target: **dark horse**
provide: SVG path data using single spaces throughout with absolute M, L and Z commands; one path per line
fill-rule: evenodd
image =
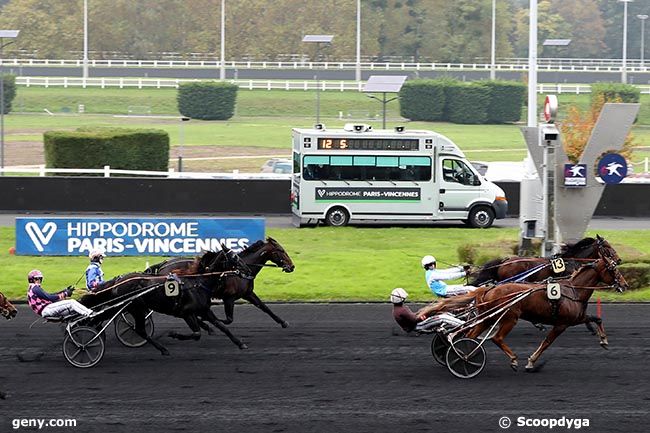
M 554 273 L 550 263 L 552 259 L 533 257 L 534 258 L 520 257 L 499 258 L 488 262 L 477 271 L 473 273 L 469 285 L 477 287 L 489 282 L 498 284 L 509 278 L 517 276 L 525 276 L 526 272 L 538 266 L 541 268 L 521 280 L 529 282 L 542 281 L 550 277 L 559 277 L 566 276 L 590 259 L 595 259 L 601 256 L 610 257 L 617 265 L 622 261 L 612 246 L 603 238 L 597 235 L 596 239 L 590 238 L 585 238 L 574 244 L 566 245 L 557 257 L 564 259 L 566 270 L 558 274 Z
M 182 285 L 178 296 L 168 296 L 164 286 L 169 277 L 153 275 L 146 273 L 133 273 L 120 276 L 107 282 L 102 290 L 97 293 L 84 295 L 80 300 L 83 305 L 100 309 L 105 305 L 114 304 L 145 291 L 129 303 L 126 309 L 134 318 L 135 332 L 159 350 L 164 355 L 169 355 L 167 349 L 154 339 L 148 336 L 145 329 L 145 318 L 150 310 L 184 319 L 193 332 L 188 335 L 177 335 L 178 338 L 199 340 L 200 334 L 199 316 L 211 323 L 225 334 L 241 349 L 248 347 L 230 332 L 228 328 L 220 322 L 210 309 L 212 290 L 225 275 L 240 272 L 223 252 L 208 252 L 193 261 L 191 266 L 174 278 Z M 107 311 L 93 320 L 106 320 L 116 311 Z
M 213 298 L 223 299 L 226 318 L 222 323 L 229 324 L 233 322 L 234 304 L 237 299 L 244 299 L 266 313 L 285 329 L 289 324 L 273 313 L 270 309 L 254 292 L 254 279 L 269 260 L 284 272 L 290 273 L 294 271 L 295 267 L 290 257 L 281 245 L 272 238 L 268 237 L 265 241 L 257 241 L 239 253 L 239 257 L 251 270 L 249 274 L 236 274 L 228 275 L 217 282 L 218 286 L 213 289 Z M 187 259 L 173 259 L 153 266 L 146 271 L 157 274 L 167 274 L 185 270 L 192 262 Z
M 4 294 L 0 293 L 0 313 L 5 319 L 10 320 L 17 315 L 17 310 L 7 299 Z M 4 392 L 0 391 L 0 399 L 5 399 L 6 395 Z
M 5 295 L 0 292 L 0 313 L 5 319 L 9 320 L 13 318 L 17 315 L 17 310 L 8 300 Z
M 508 283 L 491 287 L 481 287 L 469 294 L 451 298 L 423 308 L 417 314 L 431 315 L 467 306 L 474 302 L 479 314 L 505 307 L 508 301 L 530 290 L 530 294 L 504 310 L 498 329 L 491 339 L 510 359 L 512 368 L 516 370 L 518 366 L 517 355 L 505 344 L 504 340 L 520 318 L 531 322 L 552 325 L 553 327 L 536 351 L 528 359 L 526 371 L 535 371 L 535 364 L 544 350 L 550 346 L 557 337 L 569 327 L 592 321 L 597 322 L 601 345 L 606 349 L 608 344 L 602 321 L 586 314 L 589 299 L 596 288 L 607 288 L 597 285 L 603 283 L 622 292 L 629 286 L 611 258 L 603 257 L 581 267 L 573 273 L 571 277 L 560 282 L 561 290 L 561 298 L 557 301 L 550 301 L 547 296 L 547 288 L 545 284 L 530 284 Z M 478 324 L 469 330 L 467 337 L 476 338 L 498 320 L 497 316 Z

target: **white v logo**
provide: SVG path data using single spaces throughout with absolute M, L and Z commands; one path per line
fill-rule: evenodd
M 42 229 L 34 222 L 30 222 L 25 225 L 25 230 L 29 236 L 37 250 L 40 252 L 44 252 L 44 246 L 47 245 L 54 235 L 57 229 L 57 225 L 53 222 L 49 222 L 44 225 Z

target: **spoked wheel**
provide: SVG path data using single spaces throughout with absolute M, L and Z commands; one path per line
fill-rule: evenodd
M 449 370 L 454 376 L 464 379 L 468 379 L 476 376 L 484 369 L 486 362 L 486 354 L 482 345 L 476 340 L 469 338 L 463 338 L 454 341 L 452 345 L 448 348 L 446 356 L 446 363 Z
M 431 344 L 431 352 L 434 359 L 437 362 L 441 365 L 446 366 L 446 354 L 450 346 L 446 338 L 437 333 L 433 337 Z
M 79 326 L 71 329 L 70 332 L 66 332 L 62 347 L 63 353 L 67 361 L 72 365 L 79 368 L 87 368 L 92 367 L 98 363 L 103 357 L 105 350 L 105 346 L 104 341 L 96 329 L 92 327 Z
M 120 343 L 127 347 L 132 348 L 141 347 L 147 343 L 147 340 L 141 337 L 135 330 L 135 320 L 132 314 L 125 311 L 120 314 L 115 320 L 115 331 L 116 337 Z M 151 312 L 146 316 L 145 323 L 145 329 L 148 336 L 152 337 L 155 328 Z

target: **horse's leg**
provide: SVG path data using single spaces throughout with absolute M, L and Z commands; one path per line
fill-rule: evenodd
M 518 366 L 517 356 L 504 341 L 505 337 L 509 334 L 516 324 L 519 317 L 514 313 L 508 312 L 501 320 L 498 330 L 492 338 L 492 340 L 510 359 L 510 365 L 513 370 L 517 372 Z
M 600 339 L 600 344 L 604 349 L 608 349 L 608 341 L 604 326 L 601 318 L 597 316 L 591 316 L 589 315 L 585 317 L 585 324 L 589 329 L 595 330 L 591 324 L 592 322 L 596 323 L 597 327 L 596 328 L 596 332 L 593 332 L 594 336 L 597 333 Z
M 170 331 L 168 336 L 179 340 L 189 340 L 191 339 L 196 341 L 199 340 L 201 336 L 199 320 L 195 314 L 187 314 L 182 317 L 193 332 L 190 334 L 181 334 L 175 331 Z
M 537 350 L 528 358 L 528 362 L 526 366 L 526 371 L 534 371 L 534 365 L 541 355 L 554 341 L 558 336 L 566 330 L 567 326 L 565 325 L 555 325 L 552 329 L 541 343 Z
M 150 338 L 146 330 L 146 311 L 137 307 L 127 309 L 131 314 L 134 318 L 135 322 L 134 330 L 139 336 L 143 338 L 161 352 L 161 354 L 166 356 L 170 355 L 169 351 L 166 348 L 151 337 Z
M 242 298 L 246 300 L 270 316 L 270 317 L 284 328 L 286 328 L 290 325 L 288 323 L 273 313 L 267 305 L 253 292 L 250 293 Z
M 249 347 L 240 340 L 233 334 L 230 331 L 214 314 L 209 308 L 203 316 L 204 319 L 208 321 L 220 330 L 227 336 L 229 337 L 231 341 L 235 344 L 241 349 L 246 349 Z
M 597 335 L 597 331 L 596 330 L 591 323 L 591 321 L 587 320 L 583 323 L 585 323 L 586 328 L 590 331 L 592 335 Z
M 231 297 L 225 297 L 222 299 L 224 304 L 224 309 L 226 316 L 225 320 L 220 321 L 224 324 L 229 324 L 233 322 L 234 308 L 235 299 Z
M 201 329 L 204 329 L 208 334 L 209 335 L 214 335 L 214 331 L 212 329 L 208 324 L 204 322 L 202 317 L 199 317 L 199 319 L 198 323 Z

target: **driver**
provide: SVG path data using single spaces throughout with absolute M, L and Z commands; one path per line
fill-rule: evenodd
M 425 280 L 432 293 L 439 297 L 447 297 L 465 294 L 477 289 L 473 286 L 457 285 L 448 285 L 442 280 L 454 280 L 469 275 L 469 265 L 455 267 L 447 269 L 441 270 L 436 269 L 436 258 L 430 255 L 426 255 L 421 259 L 421 264 L 425 271 Z
M 46 292 L 41 286 L 43 279 L 43 275 L 40 270 L 34 269 L 28 273 L 28 280 L 29 284 L 27 296 L 29 305 L 35 313 L 45 318 L 50 317 L 64 317 L 76 313 L 83 316 L 89 316 L 93 311 L 73 299 L 68 299 L 72 294 L 74 289 L 70 286 L 64 290 L 53 294 Z
M 404 331 L 409 332 L 413 331 L 420 320 L 411 309 L 403 304 L 409 294 L 402 288 L 396 288 L 391 292 L 390 299 L 393 306 L 393 318 L 400 326 Z
M 103 278 L 104 274 L 101 268 L 105 254 L 104 250 L 100 249 L 94 249 L 89 252 L 90 263 L 85 272 L 87 289 L 91 292 L 97 291 L 104 282 Z

